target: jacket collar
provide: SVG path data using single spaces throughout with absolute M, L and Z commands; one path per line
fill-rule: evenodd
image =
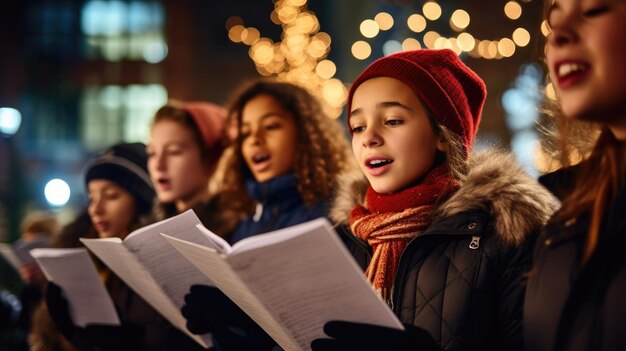
M 442 204 L 438 208 L 434 223 L 442 222 L 448 217 L 462 213 L 476 211 L 490 214 L 493 219 L 495 230 L 500 239 L 507 243 L 518 244 L 524 241 L 525 237 L 543 226 L 559 205 L 559 201 L 534 179 L 527 175 L 510 154 L 497 150 L 472 153 L 469 162 L 469 173 L 460 180 L 460 189 Z M 363 204 L 368 182 L 364 175 L 359 171 L 340 176 L 335 199 L 329 216 L 336 224 L 349 224 L 349 212 L 358 204 Z
M 246 188 L 251 197 L 264 206 L 272 206 L 275 204 L 283 204 L 300 203 L 302 202 L 302 198 L 297 188 L 297 180 L 294 174 L 289 173 L 281 176 L 276 177 L 262 183 L 256 182 L 252 177 L 246 178 Z
M 575 218 L 562 222 L 552 221 L 546 225 L 545 233 L 550 239 L 548 246 L 554 246 L 580 236 L 585 236 L 589 228 L 591 217 L 589 213 L 582 214 Z M 626 213 L 626 186 L 623 186 L 618 193 L 614 201 L 607 207 L 602 221 L 603 225 L 602 231 L 606 231 L 616 233 L 622 233 L 626 228 L 626 223 L 622 214 Z M 574 184 L 575 173 L 579 167 L 577 165 L 550 173 L 540 178 L 541 182 L 556 195 L 567 194 Z M 626 184 L 626 180 L 622 184 Z

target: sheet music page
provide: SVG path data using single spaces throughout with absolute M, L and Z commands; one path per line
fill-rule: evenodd
M 161 314 L 165 318 L 176 327 L 207 348 L 213 344 L 209 333 L 201 336 L 191 334 L 186 327 L 186 321 L 179 309 L 171 299 L 129 249 L 123 243 L 120 238 L 90 239 L 81 238 L 81 242 L 101 260 L 121 279 L 132 289 Z
M 166 237 L 181 253 L 214 281 L 216 285 L 268 332 L 283 348 L 291 350 L 310 350 L 310 341 L 325 336 L 322 325 L 331 320 L 343 320 L 373 324 L 402 329 L 402 325 L 385 302 L 380 299 L 327 220 L 318 219 L 309 222 L 246 239 L 234 245 L 232 253 L 227 256 L 218 254 L 213 250 L 188 242 Z
M 302 350 L 310 350 L 310 342 L 317 338 L 326 337 L 322 325 L 331 320 L 344 320 L 404 329 L 401 323 L 382 299 L 377 296 L 370 284 L 327 220 L 318 219 L 268 234 L 268 246 L 261 246 L 259 238 L 252 249 L 240 250 L 236 249 L 227 259 L 233 269 L 246 284 L 252 294 L 258 298 L 271 313 L 276 321 L 286 329 Z M 285 241 L 276 240 L 279 235 L 284 235 Z
M 11 244 L 4 243 L 0 243 L 0 253 L 4 258 L 15 270 L 19 272 L 21 266 L 21 262 L 14 251 L 14 250 Z
M 251 294 L 248 288 L 244 283 L 231 269 L 224 259 L 223 256 L 212 249 L 190 242 L 164 235 L 164 238 L 170 242 L 177 250 L 213 281 L 215 282 L 216 286 L 230 298 L 239 306 L 254 320 L 280 345 L 286 350 L 298 350 L 299 348 L 295 342 L 275 320 L 271 315 L 253 294 Z
M 119 325 L 120 323 L 114 304 L 98 274 L 94 264 L 86 249 L 81 248 L 71 249 L 39 249 L 30 250 L 31 254 L 39 265 L 48 280 L 60 286 L 70 306 L 70 312 L 74 323 L 78 326 L 84 327 L 88 324 L 100 324 Z
M 200 230 L 196 226 L 202 223 L 191 209 L 181 214 L 135 231 L 124 240 L 124 244 L 139 260 L 163 290 L 172 300 L 179 309 L 184 305 L 184 295 L 188 293 L 191 286 L 195 284 L 214 285 L 210 280 L 185 258 L 162 237 L 161 233 L 206 246 L 214 246 L 213 242 Z

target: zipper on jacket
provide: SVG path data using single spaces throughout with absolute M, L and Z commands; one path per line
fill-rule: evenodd
M 437 232 L 433 233 L 428 233 L 424 235 L 420 235 L 412 239 L 407 245 L 404 249 L 400 256 L 397 269 L 396 270 L 395 281 L 392 288 L 390 299 L 391 301 L 390 306 L 393 312 L 400 318 L 399 311 L 395 311 L 394 308 L 398 303 L 399 294 L 397 292 L 398 288 L 402 287 L 401 285 L 404 281 L 404 277 L 405 269 L 401 270 L 404 265 L 404 252 L 408 250 L 410 246 L 414 245 L 414 242 L 421 240 L 425 237 L 440 235 L 442 234 Z M 469 245 L 469 248 L 475 250 L 480 248 L 480 236 L 472 236 L 472 239 Z
M 259 222 L 260 218 L 261 219 L 263 212 L 263 204 L 259 202 L 256 203 L 255 212 L 252 218 L 254 222 Z
M 479 248 L 480 246 L 480 236 L 472 236 L 471 243 L 470 241 L 469 248 L 475 250 Z

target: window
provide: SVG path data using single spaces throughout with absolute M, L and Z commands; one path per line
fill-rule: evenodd
M 157 2 L 141 1 L 134 1 L 126 2 L 115 0 L 111 1 L 95 0 L 89 0 L 83 6 L 81 12 L 81 30 L 85 37 L 84 55 L 89 59 L 95 59 L 102 58 L 109 61 L 119 61 L 123 59 L 136 60 L 144 60 L 150 63 L 157 63 L 163 60 L 167 55 L 167 46 L 165 42 L 163 31 L 164 21 L 164 10 L 162 4 Z

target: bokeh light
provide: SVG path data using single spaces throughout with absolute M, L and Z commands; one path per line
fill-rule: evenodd
M 358 41 L 353 44 L 351 49 L 352 55 L 356 58 L 360 60 L 363 60 L 367 58 L 371 55 L 371 47 L 367 42 L 363 41 Z
M 22 120 L 22 116 L 20 112 L 16 109 L 7 107 L 2 107 L 4 108 L 0 108 L 0 133 L 6 135 L 14 135 L 18 130 L 21 124 Z
M 376 21 L 369 19 L 363 21 L 360 25 L 360 30 L 361 34 L 367 38 L 372 38 L 376 36 L 379 32 L 380 29 L 378 24 Z
M 64 180 L 60 179 L 52 179 L 45 185 L 44 190 L 44 195 L 48 203 L 53 206 L 64 206 L 68 201 L 70 197 L 71 193 L 69 185 Z
M 556 100 L 557 99 L 557 95 L 552 82 L 549 82 L 545 87 L 545 95 L 548 99 L 552 100 Z
M 405 51 L 417 50 L 421 49 L 421 45 L 417 39 L 411 38 L 406 38 L 402 43 L 402 49 Z
M 318 63 L 315 70 L 317 74 L 321 77 L 325 79 L 329 79 L 333 77 L 335 75 L 336 71 L 336 66 L 332 61 L 328 60 L 323 60 Z
M 513 33 L 512 37 L 515 44 L 521 47 L 524 47 L 528 45 L 530 41 L 530 34 L 526 29 L 522 28 L 517 28 Z
M 399 41 L 395 40 L 387 40 L 383 45 L 382 49 L 385 56 L 398 52 L 402 51 L 402 45 Z
M 522 13 L 522 9 L 520 4 L 515 1 L 510 1 L 508 2 L 507 2 L 504 8 L 505 15 L 509 18 L 513 20 L 514 20 L 518 19 L 521 15 Z
M 442 12 L 440 5 L 433 1 L 429 1 L 424 4 L 422 9 L 425 17 L 430 20 L 433 21 L 437 20 L 441 16 Z
M 454 30 L 455 28 L 456 31 L 466 29 L 470 22 L 470 15 L 465 11 L 460 9 L 455 11 L 454 11 L 450 19 L 450 23 Z
M 422 16 L 418 14 L 412 14 L 407 20 L 407 24 L 410 30 L 414 32 L 419 33 L 425 30 L 427 24 L 426 19 Z
M 374 19 L 378 25 L 380 29 L 384 31 L 392 28 L 394 24 L 394 20 L 392 16 L 388 13 L 384 12 L 381 12 L 376 15 Z
M 511 39 L 507 38 L 502 38 L 498 43 L 498 53 L 504 57 L 511 57 L 515 52 L 515 48 L 516 48 L 515 44 Z
M 423 42 L 426 47 L 431 48 L 435 48 L 435 42 L 440 36 L 437 32 L 433 31 L 428 32 L 424 34 Z
M 469 52 L 473 50 L 475 46 L 475 40 L 471 34 L 464 32 L 465 33 L 460 33 L 457 37 L 456 45 L 457 43 L 457 45 L 462 51 Z
M 550 33 L 551 32 L 547 21 L 545 20 L 543 21 L 542 22 L 540 28 L 542 33 L 546 38 Z

